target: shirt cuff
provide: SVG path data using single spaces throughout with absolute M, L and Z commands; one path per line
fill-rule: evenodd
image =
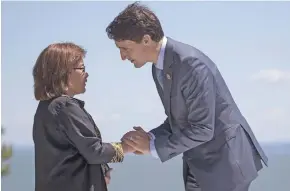
M 152 132 L 148 132 L 148 133 L 150 137 L 150 139 L 155 140 L 155 136 Z
M 155 137 L 153 133 L 149 132 L 148 133 L 150 137 L 150 151 L 151 155 L 155 157 L 155 158 L 159 158 L 159 157 L 156 150 L 154 141 L 155 139 Z

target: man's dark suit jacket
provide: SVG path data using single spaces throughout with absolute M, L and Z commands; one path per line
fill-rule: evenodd
M 239 187 L 249 183 L 257 177 L 257 173 L 262 167 L 261 160 L 267 165 L 268 159 L 252 131 L 250 126 L 240 111 L 215 63 L 203 53 L 197 49 L 189 45 L 174 40 L 168 37 L 164 58 L 163 81 L 163 89 L 159 84 L 154 65 L 152 68 L 153 77 L 167 116 L 165 122 L 158 127 L 150 131 L 155 137 L 154 141 L 157 153 L 162 162 L 167 161 L 180 154 L 183 154 L 184 164 L 184 180 L 187 191 L 232 191 Z

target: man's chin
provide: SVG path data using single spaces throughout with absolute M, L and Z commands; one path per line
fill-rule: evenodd
M 141 64 L 134 64 L 134 67 L 137 68 L 141 68 L 146 64 L 139 65 Z
M 86 92 L 86 88 L 84 88 L 82 92 L 79 94 L 84 94 Z

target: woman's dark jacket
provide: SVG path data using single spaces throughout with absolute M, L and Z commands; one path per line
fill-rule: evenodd
M 107 187 L 105 182 L 103 170 L 108 168 L 107 163 L 118 162 L 122 162 L 124 156 L 120 144 L 116 143 L 102 143 L 101 133 L 91 117 L 84 108 L 85 103 L 78 99 L 66 96 L 62 96 L 46 101 L 40 101 L 34 117 L 33 132 L 33 137 L 35 148 L 35 191 L 106 191 Z

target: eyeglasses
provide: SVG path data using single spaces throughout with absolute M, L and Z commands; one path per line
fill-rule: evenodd
M 76 70 L 83 70 L 81 71 L 85 72 L 85 66 L 83 67 L 73 68 Z

